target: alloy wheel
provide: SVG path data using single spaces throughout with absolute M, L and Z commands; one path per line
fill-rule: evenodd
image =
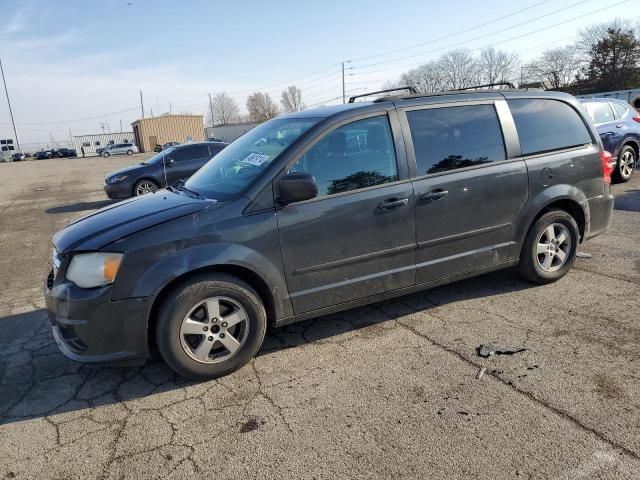
M 192 308 L 184 318 L 180 327 L 180 339 L 183 350 L 189 357 L 198 362 L 208 364 L 224 362 L 235 355 L 243 346 L 248 336 L 249 330 L 249 320 L 247 312 L 237 301 L 225 296 L 218 296 L 205 299 Z
M 563 267 L 569 257 L 571 249 L 571 236 L 569 230 L 565 225 L 558 223 L 554 223 L 545 228 L 538 239 L 536 250 L 536 256 L 539 267 L 546 272 L 554 272 Z
M 136 188 L 136 196 L 145 195 L 143 194 L 151 193 L 155 192 L 157 189 L 156 185 L 150 182 L 141 182 Z
M 620 158 L 619 165 L 619 170 L 622 177 L 626 179 L 630 177 L 634 169 L 635 165 L 635 157 L 633 151 L 626 149 Z

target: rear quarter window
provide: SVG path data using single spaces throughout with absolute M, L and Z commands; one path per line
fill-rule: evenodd
M 593 142 L 590 134 L 580 115 L 569 105 L 559 100 L 543 99 L 511 99 L 507 101 L 514 119 L 520 142 L 522 155 L 527 155 L 557 150 L 589 144 Z
M 628 110 L 626 106 L 622 104 L 617 103 L 613 103 L 611 104 L 614 110 L 615 116 L 616 119 L 620 119 L 626 114 Z

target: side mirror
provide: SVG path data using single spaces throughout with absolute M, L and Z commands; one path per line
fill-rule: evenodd
M 281 178 L 278 183 L 279 194 L 277 201 L 284 205 L 291 203 L 312 199 L 317 196 L 318 192 L 317 183 L 315 177 L 305 172 L 293 172 Z

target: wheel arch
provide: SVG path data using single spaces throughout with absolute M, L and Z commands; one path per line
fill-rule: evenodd
M 223 273 L 231 275 L 249 284 L 256 292 L 259 296 L 265 308 L 268 324 L 273 325 L 277 317 L 277 309 L 274 297 L 267 283 L 262 276 L 247 267 L 234 264 L 217 264 L 200 267 L 183 273 L 164 285 L 155 298 L 149 312 L 147 334 L 147 338 L 150 351 L 156 351 L 155 336 L 159 309 L 163 302 L 171 293 L 176 287 L 190 279 L 200 275 Z
M 618 151 L 618 152 L 623 148 L 626 146 L 630 146 L 635 152 L 637 161 L 640 156 L 640 146 L 637 140 L 633 138 L 629 137 L 625 138 L 620 147 Z
M 149 175 L 144 175 L 146 176 L 141 177 L 134 182 L 131 188 L 131 195 L 135 197 L 135 193 L 137 185 L 144 180 L 152 182 L 158 186 L 158 189 L 162 188 L 161 184 L 158 181 L 158 180 L 153 177 Z
M 584 240 L 587 230 L 590 217 L 587 200 L 583 192 L 572 186 L 566 185 L 556 185 L 544 191 L 532 202 L 525 208 L 525 212 L 517 223 L 514 235 L 514 240 L 517 250 L 512 252 L 511 258 L 519 258 L 524 239 L 531 226 L 543 215 L 549 211 L 555 209 L 562 210 L 570 214 L 575 220 L 578 225 L 580 238 L 580 243 Z

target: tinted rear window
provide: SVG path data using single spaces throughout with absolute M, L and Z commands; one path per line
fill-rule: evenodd
M 406 112 L 415 151 L 418 175 L 430 174 L 502 160 L 506 158 L 503 138 L 494 105 L 475 105 L 415 110 Z
M 570 106 L 562 101 L 542 99 L 509 99 L 508 103 L 514 119 L 520 141 L 522 154 L 526 155 L 578 146 L 592 143 L 592 139 L 587 128 L 579 114 Z

